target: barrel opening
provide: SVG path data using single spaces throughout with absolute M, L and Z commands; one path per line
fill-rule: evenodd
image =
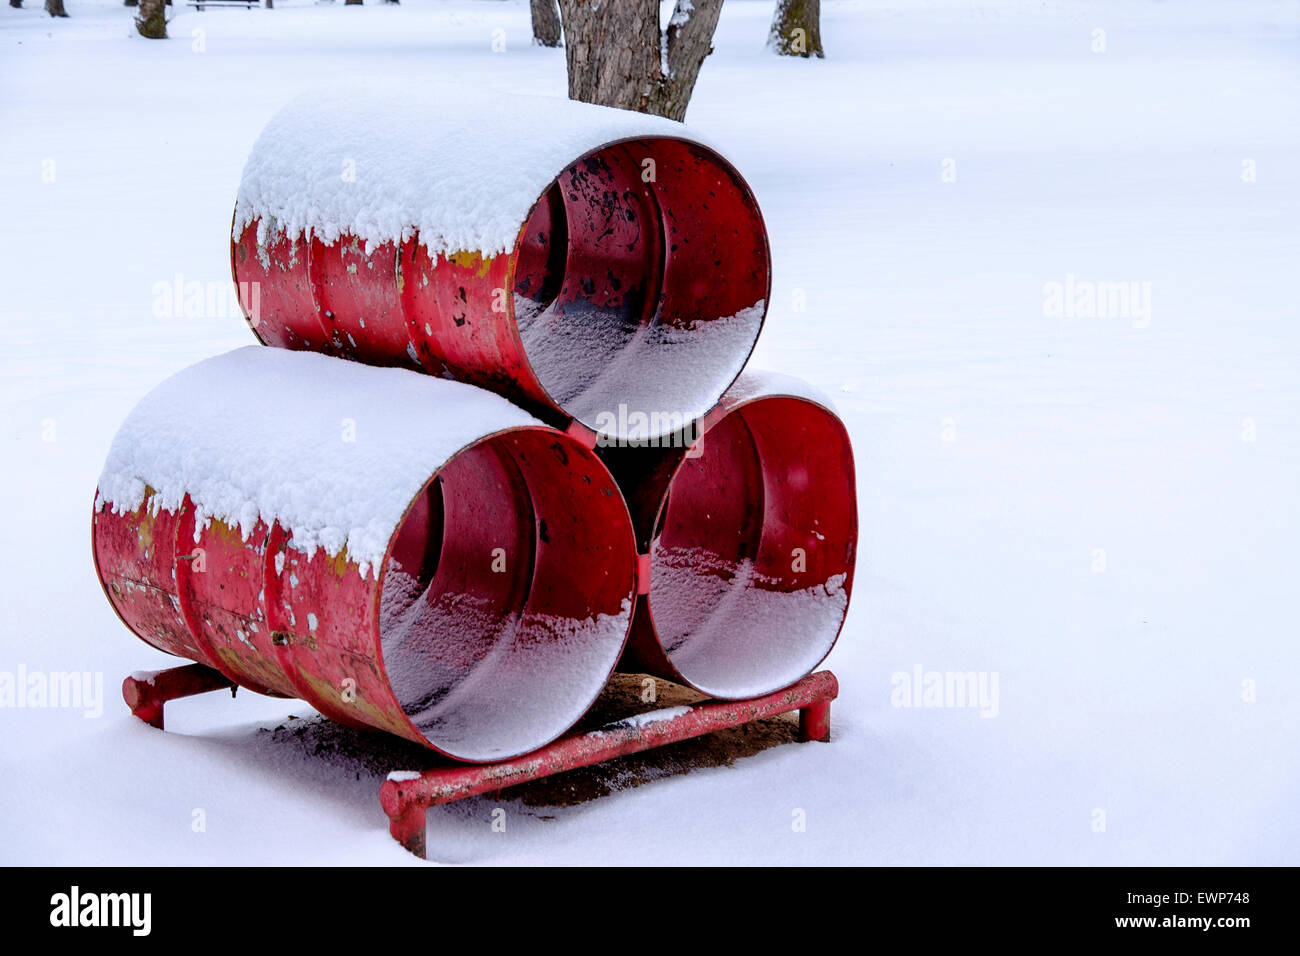
M 739 374 L 756 341 L 766 309 L 771 275 L 765 229 L 754 197 L 737 172 L 715 152 L 672 138 L 623 141 L 600 148 L 566 168 L 534 208 L 517 244 L 513 309 L 525 353 L 542 387 L 558 406 L 602 435 L 622 438 L 659 437 L 704 414 Z
M 704 434 L 697 457 L 686 457 L 671 482 L 652 551 L 649 609 L 658 641 L 675 669 L 695 688 L 718 697 L 737 698 L 761 695 L 791 684 L 810 672 L 832 649 L 846 614 L 852 575 L 857 522 L 852 459 L 847 434 L 833 414 L 812 403 L 786 396 L 753 400 L 730 413 Z
M 518 245 L 514 276 L 514 305 L 517 322 L 526 323 L 554 302 L 563 285 L 568 247 L 567 218 L 559 184 L 552 184 L 533 209 Z
M 531 429 L 496 434 L 453 458 L 413 502 L 395 536 L 383 574 L 380 607 L 380 637 L 385 671 L 400 705 L 427 742 L 445 754 L 471 762 L 503 759 L 540 747 L 568 729 L 594 701 L 619 657 L 629 627 L 634 586 L 634 551 L 627 509 L 616 495 L 600 495 L 595 489 L 613 485 L 594 456 L 571 439 L 549 430 Z

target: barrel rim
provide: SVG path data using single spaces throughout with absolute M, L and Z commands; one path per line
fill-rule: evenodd
M 748 406 L 773 400 L 789 400 L 803 403 L 823 412 L 842 434 L 848 457 L 845 465 L 854 503 L 848 537 L 853 543 L 853 559 L 847 569 L 843 587 L 847 596 L 845 611 L 823 655 L 808 671 L 810 673 L 823 664 L 838 642 L 848 618 L 859 551 L 858 546 L 860 523 L 856 499 L 857 476 L 851 440 L 847 427 L 835 410 L 825 403 L 804 395 L 781 391 L 772 391 L 729 401 L 724 397 L 703 419 L 704 425 L 697 441 L 705 439 L 708 431 L 724 419 Z M 652 601 L 653 575 L 642 598 L 650 630 L 656 646 L 678 682 L 699 692 L 722 699 L 734 699 L 697 685 L 683 673 L 663 647 L 655 621 Z M 660 495 L 651 526 L 647 556 L 653 557 L 660 537 L 652 530 L 659 528 L 664 517 L 672 487 L 687 460 L 686 452 L 682 452 L 677 457 Z M 791 686 L 807 675 L 805 674 L 770 692 Z
M 372 590 L 367 616 L 370 623 L 376 662 L 380 676 L 389 692 L 401 720 L 416 740 L 441 755 L 465 764 L 490 764 L 528 754 L 562 737 L 587 713 L 603 691 L 626 649 L 637 610 L 637 550 L 635 533 L 627 503 L 604 463 L 594 451 L 568 433 L 549 425 L 540 424 L 508 427 L 494 430 L 463 446 L 448 457 L 411 498 L 393 530 L 376 574 L 376 586 Z M 546 740 L 515 753 L 484 758 L 473 758 L 457 755 L 437 745 L 415 725 L 398 699 L 386 669 L 379 618 L 384 579 L 388 571 L 397 536 L 419 499 L 453 460 L 477 447 L 520 432 L 541 432 L 565 442 L 568 452 L 581 454 L 605 474 L 624 521 L 620 522 L 626 533 L 627 588 L 628 610 L 621 640 L 605 677 L 571 722 Z
M 575 421 L 580 421 L 561 406 L 543 384 L 522 341 L 515 312 L 514 296 L 515 272 L 525 235 L 534 212 L 567 169 L 611 147 L 632 143 L 660 140 L 682 143 L 708 154 L 721 170 L 733 180 L 752 209 L 757 220 L 764 253 L 766 279 L 763 297 L 763 307 L 756 333 L 736 373 L 721 391 L 715 405 L 735 383 L 743 373 L 755 350 L 770 308 L 773 269 L 769 232 L 753 187 L 730 159 L 717 149 L 697 139 L 687 136 L 665 134 L 632 136 L 607 141 L 577 157 L 555 174 L 531 205 L 521 224 L 512 247 L 507 251 L 506 302 L 509 332 L 513 344 L 524 359 L 529 374 L 540 393 L 551 406 Z M 701 421 L 706 413 L 693 420 Z

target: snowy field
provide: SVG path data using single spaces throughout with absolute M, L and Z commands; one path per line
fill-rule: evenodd
M 762 50 L 772 3 L 728 0 L 687 120 L 726 147 L 762 202 L 775 254 L 773 302 L 755 360 L 810 379 L 834 396 L 853 436 L 860 485 L 861 553 L 850 617 L 829 663 L 842 681 L 831 745 L 780 746 L 727 768 L 697 770 L 573 807 L 539 812 L 506 799 L 508 832 L 491 831 L 491 801 L 477 800 L 430 813 L 430 854 L 467 863 L 1300 864 L 1300 639 L 1296 617 L 1300 530 L 1300 238 L 1300 20 L 1295 2 L 868 0 L 824 3 L 825 61 L 779 61 Z M 71 19 L 55 21 L 34 9 L 0 9 L 0 183 L 2 530 L 0 673 L 86 671 L 102 676 L 102 709 L 0 708 L 0 863 L 418 863 L 390 839 L 375 795 L 383 773 L 261 732 L 311 710 L 296 702 L 216 694 L 171 705 L 167 735 L 131 719 L 117 692 L 124 674 L 176 663 L 126 632 L 103 597 L 90 563 L 90 502 L 112 435 L 134 402 L 169 373 L 253 339 L 236 314 L 166 314 L 158 284 L 228 282 L 228 227 L 242 163 L 272 111 L 301 90 L 390 77 L 393 98 L 424 81 L 460 80 L 493 90 L 565 93 L 563 52 L 530 47 L 527 3 L 403 0 L 402 6 L 278 3 L 275 10 L 175 10 L 167 43 L 141 40 L 115 0 L 66 0 Z M 915 673 L 977 673 L 988 695 L 979 707 L 900 706 Z

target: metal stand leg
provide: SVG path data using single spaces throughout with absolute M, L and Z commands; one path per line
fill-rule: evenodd
M 196 663 L 153 673 L 145 677 L 127 677 L 122 684 L 123 698 L 134 715 L 146 723 L 159 729 L 164 729 L 164 704 L 168 701 L 217 690 L 236 687 L 233 683 L 214 669 Z
M 804 742 L 811 741 L 829 742 L 830 736 L 830 699 L 813 702 L 799 711 L 799 739 Z
M 426 820 L 428 805 L 423 803 L 404 799 L 399 789 L 391 782 L 387 782 L 381 787 L 380 798 L 381 805 L 390 820 L 390 833 L 395 840 L 407 850 L 421 859 L 426 858 Z

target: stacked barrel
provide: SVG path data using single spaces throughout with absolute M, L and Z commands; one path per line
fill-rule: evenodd
M 316 96 L 297 100 L 272 119 L 250 154 L 235 207 L 230 262 L 247 318 L 261 344 L 203 362 L 165 382 L 141 402 L 117 435 L 96 496 L 93 550 L 106 593 L 126 625 L 155 647 L 205 664 L 257 692 L 300 697 L 334 720 L 392 731 L 463 761 L 486 762 L 525 753 L 555 739 L 580 718 L 615 668 L 655 674 L 729 700 L 764 695 L 801 679 L 830 652 L 848 610 L 857 535 L 854 471 L 848 435 L 827 401 L 800 380 L 743 370 L 765 318 L 771 273 L 765 226 L 750 187 L 722 154 L 684 126 L 654 117 L 540 97 L 482 101 L 440 93 L 414 97 Z

